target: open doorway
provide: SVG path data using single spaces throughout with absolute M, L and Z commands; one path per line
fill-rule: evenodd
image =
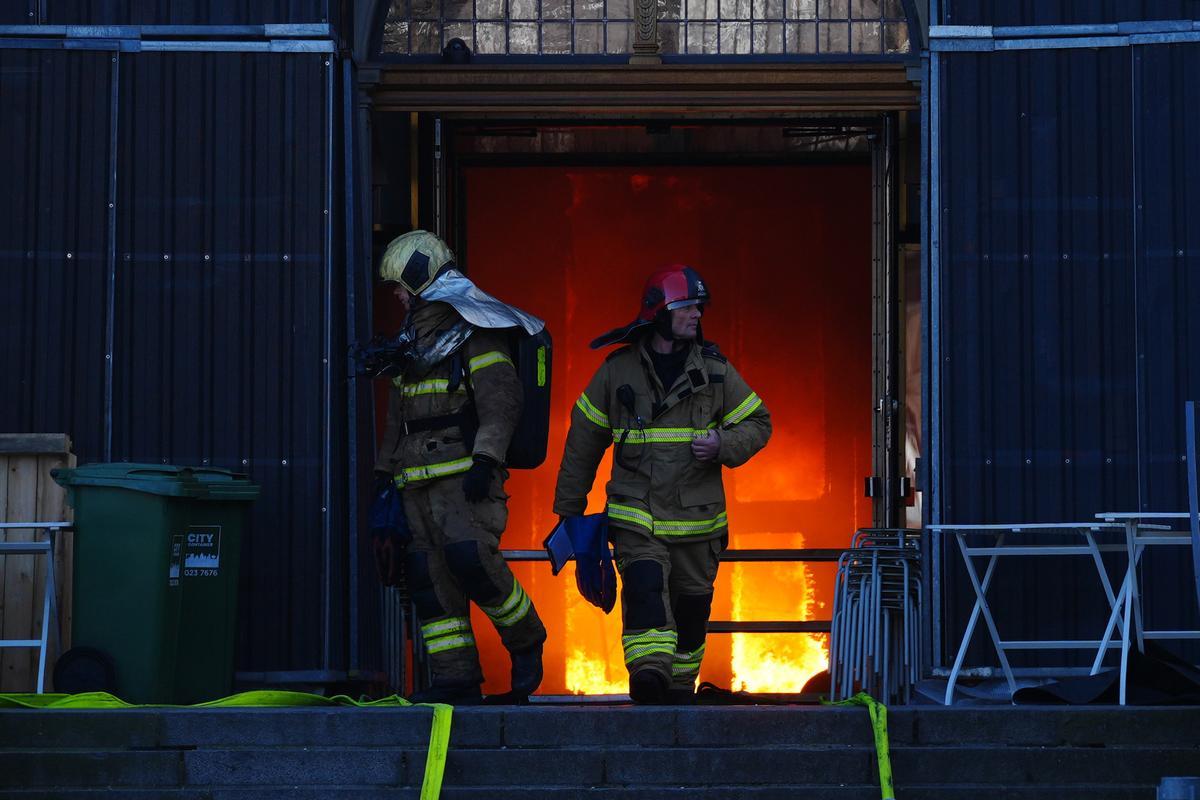
M 864 478 L 880 473 L 876 396 L 879 374 L 897 367 L 880 347 L 881 312 L 880 170 L 865 128 L 822 120 L 820 124 L 699 127 L 642 126 L 448 125 L 430 138 L 445 146 L 423 181 L 440 195 L 421 216 L 422 227 L 441 227 L 464 268 L 481 287 L 545 319 L 555 343 L 552 429 L 547 462 L 538 470 L 514 472 L 509 482 L 510 516 L 503 548 L 536 550 L 555 521 L 550 505 L 572 403 L 607 352 L 587 349 L 591 338 L 634 317 L 646 274 L 669 263 L 689 263 L 704 276 L 715 298 L 703 322 L 705 337 L 717 343 L 771 409 L 775 431 L 769 445 L 746 466 L 726 472 L 732 549 L 842 548 L 855 529 L 879 523 L 879 503 L 864 495 Z M 607 618 L 577 596 L 570 567 L 555 579 L 545 564 L 521 563 L 514 570 L 537 604 L 550 632 L 542 693 L 621 694 L 627 687 L 620 643 L 619 610 Z M 828 620 L 832 611 L 834 563 L 760 563 L 723 564 L 713 610 L 713 620 Z M 827 636 L 804 633 L 711 634 L 700 680 L 754 692 L 796 692 L 827 664 Z M 506 689 L 507 658 L 485 617 L 475 627 L 490 692 Z M 601 509 L 608 458 L 598 472 L 588 510 Z

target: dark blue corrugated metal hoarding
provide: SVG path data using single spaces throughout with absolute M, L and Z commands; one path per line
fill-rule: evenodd
M 1200 84 L 1200 42 L 1136 47 L 1132 53 L 1134 80 L 1133 106 L 1136 257 L 1136 306 L 1138 311 L 1139 417 L 1142 447 L 1139 488 L 1140 507 L 1145 510 L 1183 511 L 1188 507 L 1183 401 L 1200 399 Z M 1147 553 L 1144 571 L 1153 577 L 1154 591 L 1145 593 L 1147 624 L 1151 629 L 1176 628 L 1183 624 L 1200 627 L 1190 591 L 1193 578 L 1190 560 L 1178 551 L 1151 548 Z
M 934 125 L 936 321 L 936 435 L 932 519 L 941 523 L 1078 521 L 1102 511 L 1186 511 L 1183 402 L 1200 395 L 1200 220 L 1194 188 L 1200 167 L 1200 112 L 1194 78 L 1200 65 L 1200 43 L 1187 44 L 937 53 Z M 991 604 L 1005 639 L 1079 638 L 1081 630 L 1102 630 L 1107 605 L 1094 569 L 1084 558 L 1003 563 L 998 569 Z M 1150 550 L 1142 567 L 1154 576 L 1146 602 L 1148 627 L 1181 629 L 1197 623 L 1195 603 L 1189 600 L 1186 560 L 1162 548 Z M 947 545 L 941 553 L 946 637 L 956 643 L 975 599 L 957 551 Z M 1025 655 L 1021 665 L 1062 664 L 1062 656 Z M 971 661 L 989 663 L 995 655 L 980 644 Z
M 40 24 L 63 25 L 236 25 L 282 23 L 319 23 L 329 21 L 329 0 L 40 0 Z
M 248 472 L 264 488 L 254 510 L 243 563 L 238 668 L 251 671 L 347 669 L 347 658 L 349 429 L 345 354 L 349 337 L 344 232 L 353 226 L 334 199 L 354 191 L 342 172 L 349 160 L 333 150 L 343 68 L 327 53 L 172 52 L 0 49 L 0 165 L 10 188 L 0 198 L 0 265 L 8 288 L 0 299 L 5 346 L 0 353 L 0 430 L 68 432 L 81 462 L 107 459 L 216 466 Z
M 1200 4 L 1192 0 L 941 0 L 944 11 L 942 24 L 1009 26 L 1109 24 L 1134 21 L 1200 19 Z
M 95 460 L 103 458 L 105 445 L 107 296 L 112 237 L 110 229 L 111 111 L 115 72 L 111 52 L 0 50 L 0 174 L 5 175 L 5 188 L 0 193 L 0 268 L 5 289 L 0 294 L 0 319 L 5 345 L 0 352 L 0 430 L 22 432 L 70 432 L 78 453 Z

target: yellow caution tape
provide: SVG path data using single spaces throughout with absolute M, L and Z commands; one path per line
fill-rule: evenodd
M 887 729 L 887 707 L 864 692 L 860 692 L 850 699 L 826 704 L 836 706 L 867 706 L 872 724 L 882 800 L 896 800 L 890 758 L 889 740 Z
M 407 707 L 415 705 L 404 698 L 394 695 L 375 700 L 357 700 L 345 695 L 326 697 L 307 693 L 278 690 L 255 690 L 189 706 L 173 705 L 135 705 L 103 692 L 68 694 L 48 694 L 18 693 L 0 694 L 0 708 L 57 709 L 200 708 L 229 707 L 324 707 L 343 706 L 366 707 Z M 436 800 L 440 795 L 449 743 L 453 708 L 445 703 L 419 704 L 433 709 L 433 718 L 424 776 L 419 800 Z

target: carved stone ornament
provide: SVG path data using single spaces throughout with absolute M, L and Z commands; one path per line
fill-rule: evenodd
M 658 35 L 658 0 L 636 0 L 634 14 L 635 18 L 634 31 L 633 54 L 630 59 L 630 64 L 641 65 L 661 63 Z

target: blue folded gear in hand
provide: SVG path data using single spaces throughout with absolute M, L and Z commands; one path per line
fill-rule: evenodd
M 550 556 L 553 570 L 556 575 L 573 554 L 576 564 L 576 583 L 581 595 L 590 603 L 609 613 L 615 607 L 616 593 L 616 574 L 608 544 L 607 514 L 601 513 L 565 518 L 546 540 L 545 546 Z
M 405 514 L 402 495 L 393 481 L 376 481 L 373 499 L 369 513 L 369 522 L 377 571 L 382 584 L 386 586 L 398 585 L 400 577 L 400 564 L 405 549 L 413 537 Z

